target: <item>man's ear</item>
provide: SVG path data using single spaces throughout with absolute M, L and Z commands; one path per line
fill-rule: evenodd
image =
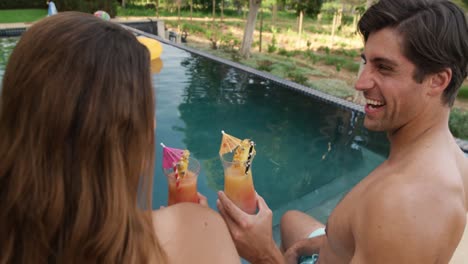
M 443 92 L 448 86 L 452 78 L 452 71 L 450 68 L 446 68 L 441 71 L 437 73 L 430 75 L 429 85 L 430 87 L 429 88 L 428 95 L 435 96 L 442 94 Z

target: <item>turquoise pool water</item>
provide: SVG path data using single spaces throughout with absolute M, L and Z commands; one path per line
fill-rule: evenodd
M 3 78 L 5 68 L 8 58 L 17 42 L 19 38 L 14 37 L 16 38 L 0 38 L 0 80 L 4 79 Z M 1 86 L 2 85 L 0 81 L 0 88 Z
M 181 50 L 165 44 L 162 58 L 164 66 L 159 74 L 154 75 L 154 84 L 157 96 L 157 128 L 156 135 L 157 141 L 173 147 L 189 149 L 194 157 L 200 160 L 202 168 L 199 178 L 198 189 L 208 196 L 210 205 L 215 209 L 216 191 L 223 188 L 223 174 L 218 154 L 221 137 L 221 129 L 240 138 L 249 138 L 255 140 L 257 153 L 252 168 L 255 186 L 258 193 L 264 197 L 271 209 L 277 212 L 275 222 L 282 211 L 294 208 L 312 212 L 316 210 L 321 220 L 325 220 L 340 197 L 379 164 L 383 161 L 388 150 L 385 135 L 371 133 L 362 128 L 362 116 L 274 84 L 269 81 L 230 67 Z M 155 207 L 165 204 L 167 195 L 165 178 L 161 171 L 161 162 L 162 148 L 158 145 L 155 177 L 154 200 Z
M 162 56 L 163 67 L 160 73 L 154 75 L 154 84 L 157 96 L 156 113 L 157 118 L 156 141 L 156 166 L 153 198 L 154 208 L 167 204 L 167 184 L 161 168 L 162 149 L 159 145 L 160 141 L 172 147 L 189 149 L 194 157 L 200 161 L 202 167 L 198 182 L 198 190 L 208 197 L 210 206 L 215 209 L 216 191 L 223 189 L 223 175 L 218 153 L 221 137 L 221 130 L 240 138 L 249 138 L 255 140 L 257 153 L 252 168 L 255 186 L 258 193 L 263 196 L 275 214 L 274 224 L 277 224 L 282 213 L 289 209 L 297 209 L 305 211 L 324 221 L 341 198 L 346 192 L 380 163 L 384 160 L 388 150 L 388 144 L 384 135 L 369 132 L 362 128 L 362 118 L 359 114 L 307 96 L 277 85 L 269 81 L 165 44 Z M 0 78 L 2 77 L 7 57 L 17 39 L 0 39 Z

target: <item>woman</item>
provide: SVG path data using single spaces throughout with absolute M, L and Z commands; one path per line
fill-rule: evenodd
M 149 52 L 132 34 L 119 26 L 90 15 L 73 12 L 63 12 L 38 22 L 25 32 L 11 55 L 4 76 L 0 105 L 0 199 L 2 207 L 0 211 L 0 263 L 239 263 L 240 261 L 223 220 L 213 210 L 194 204 L 182 204 L 169 207 L 155 212 L 151 211 L 152 178 L 154 154 L 154 115 L 155 103 L 150 72 Z

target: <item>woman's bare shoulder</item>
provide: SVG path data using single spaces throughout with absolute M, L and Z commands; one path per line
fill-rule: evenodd
M 195 261 L 197 263 L 240 263 L 240 259 L 238 255 L 226 225 L 220 215 L 212 209 L 192 203 L 182 203 L 158 210 L 153 212 L 153 221 L 156 234 L 169 259 L 169 263 L 186 263 Z

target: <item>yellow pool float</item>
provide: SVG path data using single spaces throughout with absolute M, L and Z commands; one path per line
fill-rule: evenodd
M 160 42 L 154 39 L 146 37 L 140 36 L 137 37 L 137 38 L 139 42 L 147 47 L 150 52 L 150 56 L 151 60 L 155 60 L 155 59 L 159 58 L 162 52 L 162 46 Z

